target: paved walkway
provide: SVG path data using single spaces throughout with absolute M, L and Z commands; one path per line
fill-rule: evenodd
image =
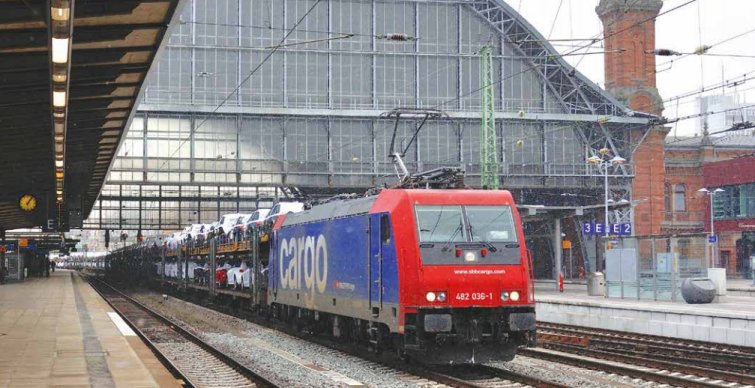
M 31 278 L 21 283 L 0 285 L 0 387 L 90 387 L 178 387 L 179 385 L 140 339 L 127 329 L 120 330 L 108 313 L 113 310 L 88 284 L 71 272 L 59 269 L 48 278 Z

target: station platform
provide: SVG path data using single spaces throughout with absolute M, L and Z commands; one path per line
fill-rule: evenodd
M 148 348 L 113 311 L 107 303 L 83 280 L 72 271 L 58 270 L 46 278 L 29 278 L 22 282 L 0 285 L 0 387 L 49 387 L 53 386 L 140 387 L 177 387 L 181 386 Z
M 755 298 L 746 296 L 728 295 L 719 297 L 717 302 L 709 304 L 687 304 L 683 301 L 679 302 L 610 298 L 587 295 L 586 284 L 565 284 L 563 293 L 558 292 L 554 282 L 540 282 L 536 284 L 537 317 L 539 321 L 671 337 L 741 346 L 755 347 Z
M 738 279 L 734 280 L 727 280 L 727 295 L 740 296 L 744 296 L 755 297 L 755 283 L 750 279 Z

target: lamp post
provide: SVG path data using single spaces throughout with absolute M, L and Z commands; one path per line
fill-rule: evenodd
M 704 187 L 696 191 L 700 193 L 704 193 L 708 195 L 709 199 L 710 215 L 710 230 L 709 237 L 712 238 L 715 236 L 714 225 L 714 221 L 713 198 L 715 194 L 724 192 L 724 189 L 718 188 L 711 190 Z M 711 247 L 711 260 L 714 264 L 714 268 L 717 268 L 719 264 L 718 261 L 718 256 L 716 247 L 718 243 L 717 240 L 711 243 L 709 239 L 709 243 Z
M 624 164 L 627 160 L 620 156 L 616 155 L 609 159 L 610 151 L 606 148 L 604 148 L 599 151 L 600 156 L 596 155 L 587 158 L 587 163 L 602 168 L 604 176 L 604 197 L 605 201 L 604 206 L 604 258 L 607 251 L 607 246 L 609 231 L 609 218 L 608 211 L 609 203 L 613 201 L 609 198 L 608 179 L 608 168 L 613 165 L 615 166 Z

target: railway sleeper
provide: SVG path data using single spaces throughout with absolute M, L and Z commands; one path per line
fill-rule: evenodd
M 712 369 L 655 359 L 649 359 L 643 356 L 639 356 L 620 354 L 602 350 L 589 349 L 567 344 L 558 343 L 554 344 L 553 343 L 546 346 L 552 349 L 590 357 L 611 360 L 617 362 L 632 364 L 650 368 L 663 369 L 713 379 L 718 379 L 726 381 L 749 385 L 755 385 L 755 376 L 744 374 Z

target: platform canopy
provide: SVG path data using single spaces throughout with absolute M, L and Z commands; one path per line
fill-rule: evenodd
M 69 221 L 73 227 L 80 223 L 81 216 L 88 214 L 96 199 L 121 138 L 139 98 L 143 83 L 160 48 L 174 14 L 181 0 L 2 0 L 0 8 L 0 230 L 47 225 L 48 219 L 59 219 L 65 229 Z M 61 38 L 68 56 L 56 61 L 52 41 Z M 21 210 L 20 199 L 28 194 L 36 199 L 36 209 L 29 211 Z M 56 145 L 55 133 L 60 128 L 63 140 Z M 65 96 L 63 106 L 55 107 L 57 98 Z

